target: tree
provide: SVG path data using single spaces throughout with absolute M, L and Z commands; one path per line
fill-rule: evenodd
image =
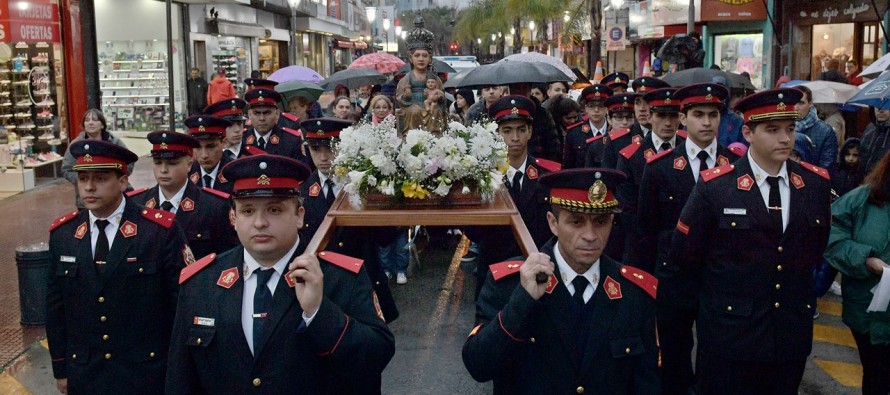
M 522 21 L 534 21 L 539 27 L 536 33 L 546 36 L 547 21 L 557 18 L 561 18 L 574 0 L 477 0 L 473 5 L 461 12 L 455 28 L 455 35 L 463 40 L 472 40 L 476 38 L 503 31 L 512 26 L 515 31 L 514 38 L 514 51 L 519 52 L 523 45 L 522 34 Z
M 418 12 L 407 11 L 403 12 L 399 15 L 399 21 L 403 31 L 409 31 L 414 28 L 414 19 L 419 14 L 424 18 L 425 28 L 431 31 L 435 36 L 435 40 L 433 44 L 434 50 L 434 55 L 447 54 L 449 51 L 448 46 L 453 41 L 451 21 L 456 17 L 456 9 L 449 7 L 438 7 L 425 9 Z

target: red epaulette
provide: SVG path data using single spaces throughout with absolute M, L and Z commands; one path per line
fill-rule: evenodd
M 623 277 L 624 277 L 628 280 L 642 289 L 651 297 L 655 300 L 657 293 L 658 279 L 649 273 L 632 266 L 625 265 L 620 270 Z
M 498 281 L 506 277 L 519 272 L 520 268 L 524 261 L 506 261 L 504 262 L 497 263 L 489 266 L 495 281 Z
M 688 137 L 688 133 L 686 130 L 682 130 L 682 129 L 677 131 L 677 136 L 687 139 Z
M 630 133 L 630 129 L 626 128 L 619 128 L 621 129 L 616 129 L 609 132 L 609 135 L 610 141 L 614 141 Z
M 708 182 L 721 176 L 732 172 L 734 168 L 734 165 L 730 164 L 729 165 L 721 166 L 706 170 L 700 173 L 701 178 L 706 182 Z
M 535 162 L 536 164 L 548 170 L 548 171 L 555 172 L 561 170 L 561 164 L 557 162 L 544 159 L 537 159 L 536 157 Z
M 575 128 L 576 127 L 581 125 L 587 121 L 582 120 L 582 121 L 572 124 L 568 125 L 566 128 L 567 131 Z
M 318 258 L 322 259 L 327 262 L 358 275 L 364 260 L 328 251 L 324 251 L 319 253 L 318 254 Z
M 620 154 L 627 159 L 630 159 L 641 146 L 641 144 L 631 142 L 629 145 L 619 151 L 619 155 Z
M 126 192 L 125 195 L 127 197 L 132 197 L 140 194 L 148 190 L 148 188 L 142 188 L 138 189 L 134 189 L 133 191 Z
M 244 147 L 245 152 L 252 156 L 259 155 L 263 155 L 268 154 L 267 152 L 261 149 L 251 145 L 248 145 Z
M 587 139 L 585 143 L 590 144 L 594 142 L 595 141 L 602 139 L 605 135 L 597 135 L 599 136 L 592 137 Z
M 176 215 L 167 211 L 154 209 L 150 208 L 144 208 L 142 212 L 143 217 L 164 227 L 165 228 L 171 228 Z
M 803 161 L 802 160 L 799 164 L 806 169 L 822 177 L 827 180 L 830 180 L 830 176 L 829 172 L 825 169 Z
M 299 118 L 296 116 L 287 112 L 282 112 L 280 115 L 286 118 L 291 121 L 295 122 L 299 122 Z
M 229 199 L 231 195 L 225 192 L 210 188 L 206 187 L 203 187 L 202 190 L 207 193 L 217 196 L 224 199 Z
M 655 161 L 660 158 L 664 157 L 673 151 L 673 149 L 669 149 L 661 152 L 655 155 L 649 156 L 651 157 L 646 158 L 646 163 L 649 164 Z
M 49 229 L 50 233 L 56 229 L 60 226 L 64 224 L 77 217 L 79 213 L 77 210 L 73 212 L 69 213 L 58 218 L 54 220 Z
M 283 130 L 288 133 L 292 135 L 297 137 L 302 138 L 302 134 L 299 130 L 295 130 L 290 128 L 284 127 L 282 127 Z
M 742 157 L 746 152 L 747 151 L 742 148 L 737 146 L 732 146 L 734 147 L 728 147 L 727 149 L 739 157 Z
M 179 284 L 181 285 L 193 276 L 203 269 L 210 265 L 215 259 L 216 255 L 214 252 L 208 255 L 187 266 L 181 270 L 179 278 Z

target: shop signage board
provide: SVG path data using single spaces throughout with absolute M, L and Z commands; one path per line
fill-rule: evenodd
M 766 19 L 766 9 L 762 0 L 702 0 L 701 21 L 760 21 Z
M 654 26 L 653 21 L 652 12 L 649 1 L 640 1 L 642 2 L 628 4 L 628 8 L 629 14 L 627 34 L 628 39 L 639 40 L 664 38 L 664 30 L 663 26 Z
M 61 42 L 61 36 L 59 24 L 59 12 L 57 4 L 52 4 L 47 1 L 23 1 L 16 1 L 0 2 L 0 42 L 48 42 L 57 43 Z
M 656 26 L 662 26 L 687 23 L 688 19 L 688 0 L 651 0 L 650 4 L 652 19 L 652 24 Z M 695 22 L 701 21 L 701 4 L 702 0 L 694 0 L 695 14 Z
M 825 0 L 821 1 L 812 1 L 794 6 L 787 10 L 789 17 L 793 19 L 797 23 L 806 25 L 815 24 L 848 23 L 852 22 L 875 21 L 879 20 L 871 1 L 869 0 L 856 0 L 849 2 L 841 2 Z M 884 10 L 887 6 L 887 0 L 874 0 L 879 10 Z
M 606 47 L 607 51 L 620 51 L 625 50 L 625 26 L 608 26 L 606 37 L 607 35 Z

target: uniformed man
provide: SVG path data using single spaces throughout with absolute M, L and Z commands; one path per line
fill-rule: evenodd
M 611 89 L 615 95 L 626 93 L 630 79 L 628 75 L 622 72 L 613 72 L 608 75 L 602 79 L 601 83 Z
M 232 123 L 226 128 L 225 141 L 225 148 L 223 157 L 230 161 L 234 160 L 242 155 L 242 141 L 245 127 L 244 122 L 248 119 L 244 116 L 244 112 L 247 107 L 247 102 L 239 98 L 233 98 L 218 102 L 213 104 L 205 108 L 204 113 L 211 116 L 224 119 Z
M 580 98 L 580 102 L 584 107 L 587 120 L 568 126 L 563 149 L 563 160 L 562 165 L 564 169 L 583 167 L 587 153 L 588 145 L 588 139 L 605 135 L 608 131 L 607 113 L 605 101 L 614 94 L 606 85 L 596 84 L 583 89 Z
M 277 126 L 283 130 L 291 134 L 300 135 L 300 120 L 293 115 L 286 111 L 280 111 Z M 276 90 L 276 86 L 280 83 L 271 80 L 254 78 L 249 78 L 244 80 L 248 92 L 257 89 Z M 279 103 L 283 105 L 288 105 L 288 103 Z
M 221 169 L 232 160 L 223 156 L 227 129 L 233 124 L 229 121 L 224 119 L 206 115 L 200 115 L 187 118 L 184 122 L 189 134 L 197 139 L 199 145 L 194 148 L 194 161 L 190 170 L 189 179 L 195 185 L 228 193 L 231 192 L 231 184 L 221 176 Z
M 681 269 L 690 271 L 700 282 L 701 291 L 696 331 L 701 352 L 698 364 L 698 394 L 796 394 L 812 347 L 813 335 L 812 313 L 815 303 L 812 287 L 814 265 L 822 260 L 829 233 L 830 211 L 830 190 L 827 170 L 803 162 L 798 164 L 788 159 L 794 143 L 797 114 L 794 108 L 802 94 L 795 89 L 777 89 L 756 93 L 737 104 L 745 119 L 743 133 L 750 146 L 746 155 L 733 164 L 717 167 L 703 172 L 682 212 L 673 235 L 670 257 Z
M 551 211 L 546 214 L 553 238 L 524 261 L 515 260 L 492 265 L 477 304 L 476 324 L 463 347 L 463 361 L 473 378 L 479 381 L 494 380 L 494 394 L 561 394 L 586 392 L 606 394 L 658 394 L 660 390 L 654 304 L 657 281 L 653 276 L 633 267 L 623 266 L 602 253 L 608 239 L 614 213 L 619 211 L 614 189 L 624 176 L 617 171 L 602 169 L 573 169 L 550 173 L 540 179 L 550 190 Z M 542 283 L 537 281 L 539 273 L 550 279 Z
M 179 270 L 195 260 L 172 213 L 142 207 L 123 196 L 128 183 L 127 166 L 137 160 L 136 154 L 114 144 L 96 140 L 74 142 L 69 149 L 76 159 L 73 169 L 78 172 L 77 187 L 87 209 L 58 218 L 50 228 L 51 274 L 48 287 L 46 328 L 53 372 L 59 391 L 71 394 L 163 394 L 167 355 L 177 296 Z
M 656 298 L 658 330 L 662 352 L 662 377 L 663 393 L 682 395 L 692 393 L 695 382 L 693 366 L 693 327 L 698 313 L 699 283 L 691 273 L 681 269 L 668 258 L 672 234 L 682 209 L 698 179 L 700 171 L 729 164 L 738 159 L 736 155 L 718 144 L 716 139 L 721 112 L 729 97 L 729 92 L 720 84 L 704 83 L 687 86 L 676 91 L 673 98 L 681 104 L 679 116 L 680 122 L 685 125 L 688 136 L 684 144 L 650 157 L 647 161 L 640 184 L 638 211 L 639 227 L 645 240 L 655 241 L 636 246 L 641 249 L 651 249 L 643 255 L 656 257 L 654 273 L 659 280 L 658 298 Z
M 648 104 L 642 99 L 643 95 L 653 90 L 668 87 L 670 85 L 659 79 L 648 77 L 643 77 L 633 81 L 632 86 L 635 94 L 634 111 L 635 123 L 631 126 L 629 130 L 618 129 L 612 130 L 609 134 L 610 144 L 607 144 L 604 151 L 602 165 L 607 168 L 616 169 L 618 161 L 618 151 L 626 146 L 630 143 L 634 136 L 648 136 L 651 127 L 650 118 L 651 114 Z
M 243 135 L 243 145 L 255 147 L 264 152 L 273 155 L 279 155 L 293 158 L 306 164 L 309 159 L 303 154 L 301 146 L 303 142 L 301 134 L 297 131 L 285 131 L 277 125 L 280 113 L 279 106 L 281 99 L 280 94 L 274 90 L 260 89 L 249 90 L 244 96 L 249 105 L 248 116 L 251 124 Z
M 309 175 L 308 167 L 293 159 L 274 155 L 256 155 L 235 160 L 223 169 L 223 175 L 233 183 L 233 219 L 242 246 L 218 256 L 209 255 L 183 271 L 180 277 L 181 291 L 174 328 L 167 374 L 166 394 L 243 394 L 257 392 L 271 394 L 291 393 L 324 394 L 379 393 L 379 375 L 394 354 L 394 340 L 372 299 L 372 289 L 360 260 L 330 252 L 321 252 L 317 256 L 303 255 L 305 241 L 298 236 L 304 213 L 299 194 L 299 186 Z
M 631 127 L 634 121 L 634 107 L 635 95 L 631 93 L 622 93 L 611 96 L 606 100 L 605 105 L 608 111 L 610 128 L 611 132 L 587 138 L 588 149 L 585 158 L 584 167 L 602 167 L 602 161 L 606 146 L 611 143 L 610 135 L 619 130 L 625 130 Z
M 618 170 L 624 172 L 629 178 L 618 187 L 618 193 L 623 209 L 621 216 L 625 226 L 625 239 L 624 264 L 639 267 L 648 271 L 654 271 L 655 256 L 653 248 L 645 247 L 654 244 L 655 240 L 645 239 L 637 218 L 639 188 L 647 158 L 672 149 L 683 144 L 685 140 L 678 135 L 680 102 L 673 97 L 677 88 L 663 88 L 646 93 L 643 98 L 652 113 L 652 132 L 646 137 L 638 136 L 633 137 L 628 145 L 619 151 Z
M 546 198 L 546 191 L 539 186 L 538 178 L 551 171 L 559 170 L 559 164 L 549 161 L 535 158 L 528 154 L 528 142 L 533 132 L 531 128 L 536 107 L 533 101 L 525 96 L 510 95 L 501 98 L 494 102 L 489 109 L 489 115 L 498 125 L 498 132 L 503 138 L 508 148 L 509 166 L 506 173 L 506 186 L 530 234 L 536 245 L 542 245 L 550 236 L 546 220 L 546 213 L 549 207 Z M 476 296 L 484 283 L 488 265 L 499 262 L 522 253 L 510 227 L 474 227 L 469 230 L 469 239 L 479 242 L 479 257 L 481 265 L 476 272 Z

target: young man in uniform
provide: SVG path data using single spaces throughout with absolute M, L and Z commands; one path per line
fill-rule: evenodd
M 163 394 L 167 354 L 178 292 L 177 280 L 181 269 L 195 261 L 181 230 L 170 213 L 141 207 L 123 196 L 128 183 L 127 166 L 138 159 L 135 154 L 114 144 L 96 140 L 84 140 L 73 143 L 69 149 L 76 159 L 73 169 L 78 172 L 77 187 L 87 209 L 62 216 L 51 225 L 49 245 L 51 266 L 47 299 L 47 336 L 53 372 L 59 392 L 75 394 L 121 394 L 126 393 Z
M 287 132 L 292 134 L 301 135 L 300 130 L 300 120 L 296 117 L 286 111 L 280 111 L 277 126 Z M 257 89 L 276 90 L 276 87 L 279 83 L 275 81 L 265 79 L 253 78 L 249 78 L 244 80 L 246 86 L 248 91 Z M 281 104 L 285 106 L 290 105 L 282 100 Z
M 223 157 L 230 161 L 234 160 L 242 155 L 242 142 L 244 131 L 244 122 L 248 119 L 244 116 L 244 112 L 247 107 L 247 102 L 239 98 L 233 98 L 209 106 L 205 108 L 204 113 L 211 116 L 224 119 L 232 123 L 226 128 L 225 139 L 225 147 Z
M 794 108 L 803 94 L 797 89 L 777 89 L 757 93 L 742 100 L 736 107 L 745 117 L 743 133 L 750 146 L 746 155 L 733 164 L 713 168 L 702 173 L 677 222 L 670 251 L 671 261 L 700 281 L 699 313 L 696 327 L 700 356 L 698 362 L 698 394 L 796 394 L 812 347 L 813 335 L 812 311 L 815 306 L 813 287 L 814 265 L 822 260 L 830 229 L 830 189 L 827 170 L 802 162 L 798 164 L 788 159 L 794 145 L 796 112 Z
M 269 89 L 259 88 L 248 91 L 244 96 L 244 100 L 248 103 L 248 117 L 250 121 L 250 125 L 246 130 L 243 137 L 243 147 L 252 146 L 268 154 L 290 157 L 307 164 L 312 161 L 304 155 L 302 149 L 303 140 L 301 134 L 298 130 L 287 131 L 277 125 L 280 112 L 279 108 L 281 97 L 279 93 Z
M 655 240 L 645 238 L 643 232 L 639 227 L 637 213 L 640 183 L 646 163 L 646 159 L 684 144 L 684 139 L 678 135 L 680 102 L 673 97 L 677 88 L 663 88 L 646 93 L 643 98 L 652 113 L 651 123 L 652 131 L 646 136 L 634 136 L 628 145 L 619 151 L 618 170 L 624 172 L 629 178 L 618 187 L 618 195 L 622 202 L 622 219 L 625 226 L 626 236 L 623 263 L 650 271 L 654 271 L 655 258 L 653 248 L 645 247 L 654 245 Z
M 633 93 L 622 93 L 611 96 L 607 99 L 605 103 L 609 116 L 610 130 L 613 131 L 630 128 L 633 123 L 634 115 L 634 104 L 635 98 Z M 614 133 L 610 133 L 589 137 L 587 140 L 588 148 L 584 163 L 584 167 L 602 167 L 602 160 L 607 145 L 611 144 L 610 136 Z
M 660 390 L 654 304 L 657 281 L 653 276 L 636 268 L 624 266 L 602 254 L 608 240 L 614 213 L 620 211 L 613 189 L 625 177 L 617 171 L 604 169 L 572 169 L 546 174 L 541 180 L 549 189 L 551 208 L 546 216 L 553 238 L 542 247 L 540 253 L 531 254 L 525 261 L 515 260 L 492 265 L 482 292 L 477 301 L 476 325 L 463 346 L 463 362 L 473 378 L 479 381 L 494 380 L 494 394 L 558 394 L 591 392 L 606 394 L 656 393 Z
M 195 185 L 220 191 L 227 193 L 231 192 L 231 184 L 221 176 L 221 169 L 232 160 L 223 156 L 227 129 L 233 125 L 227 120 L 206 115 L 200 115 L 185 119 L 184 124 L 188 129 L 188 133 L 198 141 L 199 145 L 194 148 L 194 161 L 190 169 L 189 180 Z
M 598 84 L 583 88 L 580 98 L 580 102 L 584 106 L 587 119 L 567 127 L 563 151 L 563 160 L 562 164 L 564 169 L 583 167 L 585 163 L 588 147 L 588 139 L 603 136 L 608 132 L 609 126 L 606 119 L 607 111 L 605 103 L 607 99 L 613 95 L 612 91 L 604 85 Z
M 668 256 L 672 234 L 681 211 L 703 170 L 729 164 L 738 159 L 736 155 L 718 144 L 716 138 L 722 110 L 730 94 L 722 85 L 709 83 L 691 85 L 680 89 L 673 96 L 681 105 L 679 116 L 680 122 L 685 125 L 688 136 L 685 143 L 672 150 L 664 151 L 647 159 L 640 186 L 638 205 L 639 228 L 645 240 L 653 241 L 634 247 L 651 250 L 643 255 L 656 257 L 654 274 L 660 280 L 656 306 L 658 329 L 662 354 L 662 394 L 687 394 L 694 389 L 695 377 L 693 366 L 693 328 L 698 312 L 699 289 L 697 280 L 688 272 L 679 268 Z
M 235 160 L 223 169 L 223 175 L 234 184 L 232 218 L 242 245 L 223 254 L 205 257 L 183 271 L 180 277 L 181 291 L 171 344 L 166 390 L 167 394 L 225 393 L 238 394 L 257 392 L 276 394 L 293 392 L 319 394 L 379 393 L 379 375 L 394 354 L 394 340 L 373 301 L 371 287 L 361 260 L 330 252 L 303 255 L 305 241 L 298 236 L 304 214 L 299 193 L 300 184 L 309 176 L 309 168 L 294 159 L 271 155 L 256 155 Z
M 185 233 L 188 243 L 196 257 L 200 258 L 212 253 L 222 253 L 238 245 L 238 241 L 233 228 L 228 219 L 228 213 L 231 207 L 228 194 L 214 189 L 199 186 L 189 181 L 188 174 L 193 162 L 192 153 L 199 144 L 198 140 L 190 135 L 166 131 L 156 131 L 148 134 L 147 139 L 152 144 L 153 172 L 158 184 L 152 188 L 144 188 L 128 192 L 127 195 L 133 202 L 148 208 L 155 208 L 172 213 Z
M 615 95 L 622 94 L 626 92 L 628 87 L 629 81 L 629 77 L 627 74 L 620 72 L 613 72 L 608 75 L 602 79 L 601 83 L 611 89 Z
M 643 95 L 656 89 L 666 88 L 670 85 L 659 79 L 648 77 L 643 77 L 633 81 L 632 85 L 635 97 L 634 106 L 634 112 L 635 122 L 628 130 L 616 129 L 609 133 L 609 142 L 604 149 L 602 164 L 604 168 L 616 169 L 618 161 L 618 151 L 626 146 L 630 143 L 634 136 L 648 136 L 651 127 L 650 120 L 650 110 L 648 104 L 642 99 Z

